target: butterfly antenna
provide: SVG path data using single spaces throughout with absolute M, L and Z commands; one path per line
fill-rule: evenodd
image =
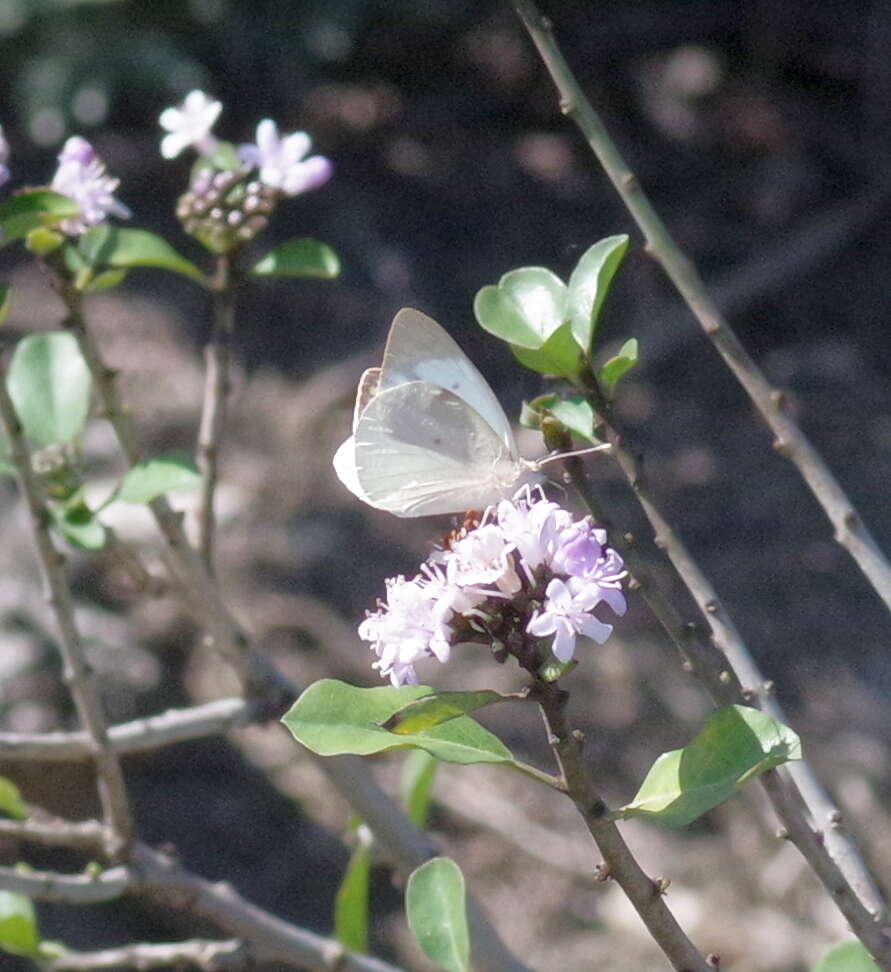
M 566 452 L 561 452 L 548 456 L 536 462 L 536 466 L 539 467 L 551 462 L 568 458 L 585 455 L 598 452 L 609 451 L 612 446 L 608 443 L 604 443 L 599 445 L 583 449 Z

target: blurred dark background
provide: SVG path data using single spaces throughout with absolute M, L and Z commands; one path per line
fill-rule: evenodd
M 207 258 L 178 228 L 172 211 L 188 177 L 189 159 L 161 160 L 157 115 L 197 86 L 224 102 L 216 133 L 235 142 L 252 140 L 257 121 L 271 116 L 285 133 L 304 128 L 337 169 L 331 184 L 283 205 L 257 252 L 290 236 L 318 236 L 340 252 L 344 272 L 336 282 L 277 282 L 243 294 L 236 340 L 240 392 L 229 447 L 229 535 L 223 569 L 269 647 L 304 682 L 314 673 L 373 680 L 351 627 L 381 591 L 384 574 L 413 571 L 431 527 L 363 513 L 331 477 L 328 457 L 346 433 L 354 378 L 378 353 L 393 313 L 404 304 L 419 306 L 455 334 L 513 411 L 541 385 L 472 322 L 475 291 L 518 265 L 545 265 L 565 277 L 586 247 L 603 236 L 628 231 L 634 243 L 602 320 L 604 355 L 631 335 L 641 339 L 642 362 L 617 405 L 630 443 L 640 451 L 665 509 L 717 586 L 826 775 L 874 822 L 887 795 L 891 620 L 831 535 L 831 528 L 793 470 L 772 452 L 770 437 L 724 366 L 647 255 L 629 218 L 575 129 L 559 114 L 554 91 L 508 2 L 152 0 L 0 0 L 0 120 L 12 147 L 13 186 L 46 182 L 64 138 L 79 133 L 93 142 L 121 183 L 118 195 L 134 212 L 132 224 L 159 231 L 197 262 Z M 886 549 L 891 548 L 891 341 L 888 336 L 891 248 L 891 3 L 640 1 L 628 3 L 543 2 L 572 68 L 673 233 L 699 266 L 747 348 L 775 383 L 789 390 L 794 410 Z M 113 360 L 138 375 L 130 389 L 150 444 L 190 444 L 200 399 L 199 355 L 209 322 L 204 295 L 178 278 L 133 273 L 117 296 L 95 305 Z M 653 751 L 652 726 L 674 745 L 704 711 L 663 672 L 674 661 L 639 605 L 624 627 L 625 648 L 599 655 L 579 721 L 597 732 L 594 754 L 632 787 Z M 146 833 L 201 848 L 194 827 L 178 838 L 177 822 L 244 763 L 226 744 L 208 743 L 142 760 L 132 774 Z M 110 706 L 122 718 L 213 693 L 173 620 L 145 621 L 150 652 L 124 677 L 116 660 L 107 664 Z M 6 726 L 51 728 L 69 718 L 31 655 L 1 699 Z M 238 796 L 220 797 L 220 832 L 273 803 L 297 860 L 306 844 L 291 829 L 292 806 L 278 794 L 253 810 L 256 770 L 244 769 Z M 95 566 L 83 564 L 81 596 L 100 603 L 109 641 L 126 600 Z M 649 536 L 622 481 L 609 468 L 593 465 L 616 522 Z M 270 887 L 272 864 L 239 884 L 256 899 L 287 912 L 299 896 L 291 886 Z M 30 314 L 20 300 L 12 330 L 56 326 L 50 301 Z M 329 860 L 309 859 L 313 881 L 334 886 L 342 857 L 332 838 Z M 736 969 L 799 969 L 784 953 L 748 967 L 742 930 Z M 9 251 L 0 260 L 27 295 L 40 289 Z M 887 855 L 890 829 L 884 816 L 871 837 L 871 852 Z M 298 919 L 324 928 L 330 911 L 324 897 Z M 34 634 L 5 602 L 5 632 Z M 50 702 L 38 714 L 22 705 L 27 693 Z M 266 841 L 273 861 L 282 847 L 279 831 Z M 207 857 L 195 850 L 195 866 L 209 874 Z M 521 739 L 530 726 L 503 727 Z M 233 873 L 230 860 L 211 876 Z

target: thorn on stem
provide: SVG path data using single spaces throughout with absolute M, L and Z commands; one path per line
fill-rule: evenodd
M 603 862 L 596 864 L 594 871 L 594 880 L 599 883 L 604 883 L 608 881 L 612 878 L 608 865 Z
M 719 609 L 718 605 L 715 600 L 709 600 L 705 605 L 705 609 L 706 613 L 714 615 L 718 613 Z
M 711 968 L 718 970 L 720 969 L 721 960 L 719 955 L 715 953 L 709 953 L 706 957 L 706 964 Z
M 667 892 L 672 882 L 670 878 L 664 877 L 658 877 L 653 879 L 652 883 L 658 896 L 664 896 Z
M 719 674 L 719 681 L 724 685 L 729 685 L 732 679 L 731 674 L 728 670 L 724 669 Z
M 777 839 L 782 840 L 789 840 L 789 834 L 786 828 L 781 827 L 776 830 L 775 835 Z

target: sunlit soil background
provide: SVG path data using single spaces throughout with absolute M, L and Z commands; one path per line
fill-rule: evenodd
M 411 572 L 449 520 L 401 520 L 363 508 L 335 480 L 329 458 L 348 431 L 357 375 L 377 358 L 392 314 L 406 303 L 432 314 L 458 338 L 512 411 L 542 386 L 472 322 L 473 293 L 517 265 L 544 264 L 564 276 L 591 241 L 633 228 L 555 101 L 506 4 L 310 6 L 287 21 L 291 45 L 306 44 L 298 70 L 293 47 L 261 44 L 285 23 L 273 5 L 258 5 L 246 38 L 242 5 L 221 3 L 215 17 L 124 2 L 67 11 L 60 7 L 6 35 L 17 71 L 40 62 L 41 39 L 72 25 L 97 48 L 81 56 L 83 77 L 102 60 L 100 39 L 130 30 L 137 53 L 157 29 L 185 67 L 124 97 L 107 71 L 108 114 L 91 130 L 62 112 L 62 122 L 93 139 L 121 183 L 135 223 L 164 233 L 191 258 L 202 259 L 170 217 L 189 162 L 163 164 L 157 154 L 156 112 L 198 84 L 227 103 L 220 134 L 246 141 L 260 116 L 275 116 L 285 131 L 307 127 L 338 169 L 331 185 L 285 206 L 270 237 L 318 236 L 340 252 L 345 272 L 336 282 L 281 282 L 244 294 L 236 344 L 236 378 L 220 496 L 220 579 L 233 608 L 269 655 L 302 685 L 328 675 L 369 686 L 379 682 L 354 628 L 392 573 Z M 769 3 L 740 18 L 736 4 L 641 3 L 609 16 L 588 4 L 568 3 L 552 10 L 571 61 L 677 236 L 695 257 L 770 380 L 790 390 L 792 406 L 886 549 L 891 548 L 891 373 L 888 334 L 887 132 L 880 127 L 891 77 L 872 49 L 864 5 L 840 23 L 808 4 L 781 17 Z M 632 335 L 642 340 L 642 364 L 617 402 L 620 419 L 667 513 L 718 588 L 805 743 L 805 752 L 837 797 L 881 880 L 889 880 L 890 622 L 794 473 L 780 458 L 743 395 L 636 241 L 603 320 L 604 356 Z M 188 865 L 209 878 L 231 880 L 249 899 L 312 929 L 330 931 L 333 896 L 346 859 L 347 805 L 290 737 L 273 725 L 127 759 L 126 769 L 144 839 L 175 845 Z M 503 769 L 442 767 L 432 827 L 513 949 L 539 970 L 628 972 L 664 966 L 618 888 L 595 880 L 597 857 L 570 806 Z M 792 847 L 777 839 L 770 809 L 754 787 L 681 833 L 638 823 L 622 826 L 649 873 L 671 879 L 667 900 L 695 941 L 733 972 L 802 972 L 846 933 L 842 920 Z M 642 603 L 632 595 L 632 609 L 605 647 L 586 646 L 569 681 L 572 720 L 587 734 L 589 759 L 609 803 L 628 801 L 654 758 L 695 735 L 709 707 Z M 79 614 L 113 721 L 233 693 L 232 673 L 203 650 L 174 598 L 138 599 L 112 558 L 72 555 Z M 146 271 L 88 304 L 88 317 L 120 378 L 149 453 L 194 447 L 209 306 L 191 285 Z M 4 483 L 0 553 L 0 725 L 10 731 L 52 730 L 73 725 L 24 517 Z M 79 910 L 40 906 L 42 933 L 82 948 L 210 933 L 184 916 L 115 902 Z M 0 765 L 36 804 L 77 819 L 95 813 L 89 774 L 81 765 Z M 58 327 L 61 308 L 37 272 L 3 255 L 16 296 L 8 335 Z M 56 150 L 21 95 L 10 95 L 2 123 L 22 153 L 18 181 L 40 183 Z M 518 688 L 518 674 L 483 654 L 459 653 L 446 668 L 431 661 L 421 677 L 439 688 Z M 409 968 L 427 969 L 406 931 L 384 867 L 375 882 L 375 946 Z M 519 756 L 547 767 L 545 737 L 533 707 L 515 703 L 483 718 Z M 587 461 L 617 524 L 647 539 L 650 533 L 611 462 L 595 455 Z M 109 429 L 97 419 L 85 441 L 92 490 L 103 497 L 122 470 Z M 79 869 L 81 860 L 4 843 L 3 860 Z M 150 522 L 137 511 L 113 524 L 152 558 L 157 552 Z M 396 788 L 400 759 L 376 760 L 381 779 Z M 230 64 L 252 64 L 265 85 L 249 85 Z M 674 591 L 672 575 L 657 562 L 658 580 Z M 542 450 L 533 438 L 522 440 L 530 458 Z

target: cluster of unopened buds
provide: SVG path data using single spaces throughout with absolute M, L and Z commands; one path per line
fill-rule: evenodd
M 416 663 L 430 656 L 445 664 L 456 644 L 487 644 L 499 662 L 513 656 L 524 669 L 536 675 L 551 656 L 564 665 L 573 659 L 578 634 L 602 644 L 613 630 L 593 613 L 603 603 L 619 616 L 625 613 L 626 603 L 621 584 L 626 575 L 622 558 L 607 543 L 606 532 L 587 517 L 578 520 L 538 490 L 522 489 L 511 501 L 505 499 L 453 536 L 422 565 L 420 573 L 409 580 L 402 575 L 388 580 L 386 600 L 360 624 L 359 634 L 379 657 L 373 666 L 394 685 L 417 684 Z
M 177 214 L 187 231 L 220 252 L 251 239 L 264 229 L 275 206 L 283 197 L 295 196 L 325 183 L 333 173 L 330 161 L 322 156 L 308 156 L 312 140 L 304 131 L 281 136 L 274 121 L 265 118 L 258 124 L 255 143 L 240 145 L 226 164 L 218 164 L 221 145 L 211 131 L 222 109 L 221 103 L 196 90 L 187 95 L 181 106 L 166 109 L 160 116 L 160 124 L 167 132 L 162 141 L 162 155 L 171 159 L 187 148 L 194 148 L 204 160 L 196 169 L 189 189 L 179 200 Z

